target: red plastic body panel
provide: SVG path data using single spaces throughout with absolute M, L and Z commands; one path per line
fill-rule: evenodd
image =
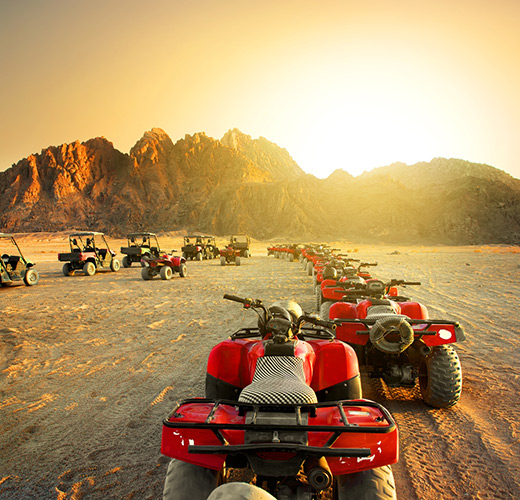
M 369 433 L 362 427 L 381 428 L 389 428 L 388 422 L 379 409 L 362 404 L 367 400 L 359 400 L 359 405 L 344 407 L 345 416 L 349 424 L 358 426 L 359 431 L 342 433 L 331 448 L 369 448 L 371 452 L 367 458 L 335 457 L 327 457 L 332 474 L 337 475 L 356 472 L 397 463 L 399 451 L 397 426 L 385 433 Z M 212 429 L 171 428 L 163 425 L 161 445 L 161 453 L 167 456 L 215 470 L 221 470 L 227 455 L 201 454 L 190 453 L 187 448 L 191 445 L 222 446 Z M 230 446 L 244 444 L 245 431 L 240 429 L 234 430 L 233 425 L 245 425 L 245 416 L 240 416 L 237 408 L 233 406 L 220 405 L 211 418 L 211 424 L 229 424 L 229 427 L 220 431 Z M 214 407 L 214 403 L 203 402 L 184 404 L 168 419 L 170 423 L 180 422 L 185 423 L 205 423 Z M 321 425 L 343 427 L 338 407 L 317 407 L 315 417 L 309 416 L 308 423 L 310 427 Z M 314 432 L 310 429 L 308 433 L 308 445 L 323 447 L 331 436 L 331 432 Z
M 352 348 L 341 341 L 316 340 L 298 341 L 295 347 L 295 355 L 303 359 L 303 366 L 306 382 L 313 390 L 318 391 L 350 379 L 359 374 L 359 370 L 357 358 Z M 258 358 L 263 356 L 265 352 L 263 342 L 259 340 L 239 339 L 222 341 L 211 350 L 208 360 L 207 373 L 214 377 L 237 387 L 243 388 L 252 381 Z
M 359 368 L 356 354 L 352 347 L 342 342 L 321 340 L 311 340 L 307 342 L 312 346 L 316 356 L 314 367 L 314 372 L 311 384 L 311 388 L 317 392 L 345 381 L 353 378 L 359 375 Z
M 412 326 L 415 332 L 416 336 L 420 336 L 423 342 L 427 345 L 431 346 L 447 344 L 456 342 L 455 325 L 440 323 L 432 324 L 415 324 Z M 367 310 L 373 303 L 369 300 L 363 300 L 357 304 L 338 302 L 334 304 L 330 307 L 329 314 L 329 319 L 365 319 L 367 315 Z M 353 344 L 365 345 L 368 341 L 369 337 L 367 333 L 360 334 L 361 331 L 366 332 L 368 328 L 362 323 L 345 323 L 336 327 L 336 336 L 339 340 Z M 397 314 L 403 314 L 415 320 L 429 320 L 428 309 L 421 303 L 409 301 L 405 302 L 393 303 Z M 435 335 L 423 335 L 425 331 L 438 333 Z

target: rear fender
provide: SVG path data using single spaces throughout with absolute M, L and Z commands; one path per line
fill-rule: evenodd
M 428 311 L 426 307 L 422 304 L 417 302 L 399 302 L 400 310 L 401 308 L 401 313 L 413 319 L 429 319 Z
M 463 328 L 457 324 L 446 324 L 438 323 L 440 324 L 420 325 L 412 325 L 416 336 L 427 331 L 429 334 L 422 334 L 421 339 L 428 346 L 434 346 L 454 343 L 456 342 L 465 340 L 465 334 Z M 436 332 L 435 335 L 431 335 L 431 332 Z
M 359 368 L 356 354 L 352 347 L 340 341 L 316 340 L 309 340 L 308 342 L 312 347 L 316 355 L 311 386 L 314 391 L 318 392 L 346 381 L 350 380 L 359 375 Z

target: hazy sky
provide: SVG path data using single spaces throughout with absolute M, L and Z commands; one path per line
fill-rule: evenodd
M 45 147 L 103 136 L 127 153 L 147 129 L 162 127 L 174 141 L 199 131 L 217 139 L 233 127 L 255 138 L 262 136 L 286 149 L 305 171 L 324 178 L 338 167 L 355 174 L 397 161 L 410 164 L 440 156 L 490 164 L 520 178 L 520 0 L 199 0 L 86 0 L 0 0 L 0 170 Z

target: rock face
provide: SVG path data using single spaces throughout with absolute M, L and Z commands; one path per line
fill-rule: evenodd
M 355 178 L 338 169 L 325 181 L 304 173 L 285 150 L 263 138 L 254 139 L 235 129 L 228 131 L 220 141 L 199 133 L 187 136 L 174 144 L 162 129 L 153 129 L 144 134 L 128 154 L 120 153 L 107 139 L 101 138 L 46 149 L 21 161 L 0 175 L 0 231 L 11 232 L 81 229 L 99 230 L 117 236 L 136 230 L 162 231 L 175 230 L 195 230 L 223 236 L 236 232 L 245 232 L 259 239 L 282 237 L 293 240 L 346 239 L 361 242 L 451 244 L 520 243 L 520 181 L 493 167 L 456 160 L 436 159 L 410 166 L 397 164 L 379 168 Z

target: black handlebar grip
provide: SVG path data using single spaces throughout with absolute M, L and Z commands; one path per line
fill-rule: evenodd
M 229 300 L 245 304 L 247 303 L 247 299 L 244 299 L 237 296 L 228 294 L 224 294 L 223 298 Z
M 410 282 L 406 281 L 402 283 L 405 285 L 421 285 L 421 282 Z

